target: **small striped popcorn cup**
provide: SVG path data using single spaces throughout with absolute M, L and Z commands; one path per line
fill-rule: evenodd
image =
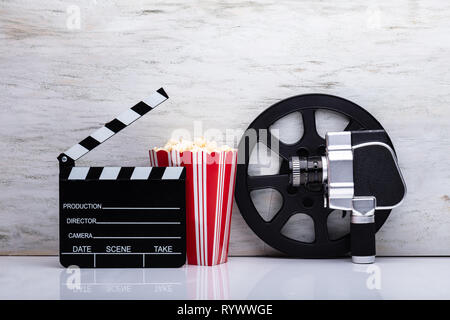
M 212 266 L 227 262 L 234 191 L 237 159 L 237 151 L 233 149 L 221 151 L 191 150 L 181 152 L 176 150 L 152 149 L 150 153 L 150 166 L 184 166 L 186 170 L 186 198 L 187 258 L 188 264 L 195 265 Z

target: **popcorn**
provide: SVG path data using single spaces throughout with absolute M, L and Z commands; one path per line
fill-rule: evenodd
M 228 146 L 229 145 L 224 145 L 219 147 L 215 141 L 209 141 L 202 137 L 196 138 L 193 142 L 189 140 L 180 138 L 179 140 L 171 139 L 166 143 L 164 147 L 161 148 L 155 147 L 152 149 L 156 151 L 163 150 L 170 152 L 174 150 L 180 152 L 188 151 L 195 152 L 205 151 L 209 153 L 215 152 L 230 151 L 234 151 L 235 149 Z

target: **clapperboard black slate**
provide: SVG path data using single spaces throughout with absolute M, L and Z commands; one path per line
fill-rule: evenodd
M 185 263 L 186 250 L 185 239 L 185 168 L 178 167 L 75 167 L 75 161 L 169 98 L 162 87 L 148 99 L 140 102 L 59 156 L 60 172 L 59 180 L 60 244 L 60 263 L 67 268 L 72 265 L 91 268 L 106 268 L 179 267 Z

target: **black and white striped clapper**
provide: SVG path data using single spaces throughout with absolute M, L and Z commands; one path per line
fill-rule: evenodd
M 60 172 L 59 182 L 60 250 L 60 263 L 67 268 L 72 265 L 91 268 L 116 268 L 179 267 L 185 263 L 186 248 L 185 239 L 185 168 L 178 167 L 75 167 L 75 161 L 142 116 L 169 98 L 162 88 L 151 95 L 149 99 L 140 102 L 59 156 Z

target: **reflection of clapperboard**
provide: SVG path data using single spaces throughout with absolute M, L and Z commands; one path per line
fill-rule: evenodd
M 187 286 L 196 287 L 202 285 L 203 290 L 208 290 L 207 283 L 197 283 L 195 278 L 188 282 L 186 278 L 187 274 L 185 268 L 157 269 L 111 269 L 105 270 L 72 268 L 68 268 L 60 272 L 60 299 L 65 300 L 90 300 L 133 299 L 145 297 L 145 299 L 183 299 L 196 298 L 187 295 Z M 217 272 L 214 268 L 212 272 Z M 221 283 L 217 280 L 217 284 Z
M 185 264 L 185 170 L 181 167 L 75 167 L 75 161 L 142 116 L 169 98 L 162 87 L 148 99 L 140 102 L 59 156 L 60 170 L 59 184 L 60 238 L 60 261 L 63 266 L 75 265 L 82 267 L 176 267 Z

